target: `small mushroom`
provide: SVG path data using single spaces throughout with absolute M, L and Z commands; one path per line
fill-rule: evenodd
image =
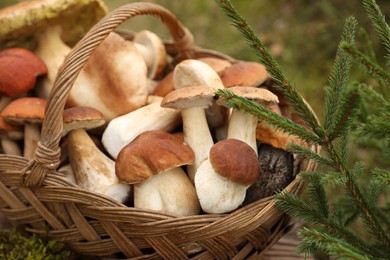
M 5 96 L 12 97 L 27 93 L 29 91 L 36 85 L 37 77 L 46 75 L 48 71 L 44 62 L 35 54 L 27 49 L 19 48 L 8 48 L 0 52 L 0 93 Z
M 162 97 L 153 97 L 154 102 L 137 109 L 126 114 L 115 118 L 109 122 L 102 136 L 102 141 L 103 145 L 109 154 L 115 159 L 122 148 L 132 141 L 140 134 L 146 131 L 153 130 L 160 130 L 169 132 L 180 126 L 181 120 L 180 111 L 173 109 L 160 107 Z
M 234 210 L 242 204 L 246 195 L 246 191 L 256 180 L 260 172 L 260 164 L 254 150 L 247 143 L 234 139 L 226 139 L 216 143 L 211 149 L 209 158 L 201 164 L 195 176 L 195 188 L 203 211 L 207 213 L 226 213 Z
M 96 128 L 105 124 L 105 120 L 103 114 L 99 111 L 93 108 L 88 107 L 84 107 L 73 107 L 65 109 L 63 113 L 63 125 L 62 136 L 64 136 L 70 131 L 74 129 L 83 128 L 87 130 Z
M 148 131 L 141 134 L 135 139 L 121 150 L 116 161 L 116 174 L 121 181 L 130 184 L 134 184 L 134 207 L 155 210 L 178 215 L 194 215 L 200 213 L 200 208 L 195 189 L 181 166 L 194 163 L 194 154 L 191 148 L 180 140 L 180 138 L 163 131 Z
M 47 101 L 43 99 L 35 97 L 23 97 L 14 100 L 3 109 L 1 113 L 5 121 L 12 124 L 19 125 L 24 125 L 24 145 L 23 156 L 29 160 L 33 159 L 37 145 L 37 144 L 40 139 L 40 125 L 42 124 L 45 114 L 45 109 Z
M 163 71 L 167 64 L 167 56 L 164 44 L 162 40 L 154 33 L 147 30 L 143 30 L 135 34 L 133 41 L 136 48 L 141 54 L 145 62 L 148 69 L 148 78 L 155 79 L 159 77 Z
M 214 90 L 213 88 L 206 86 L 190 86 L 177 89 L 167 94 L 161 102 L 161 107 L 171 108 L 181 110 L 183 125 L 184 140 L 193 150 L 195 154 L 195 163 L 187 166 L 189 178 L 193 181 L 197 170 L 201 163 L 208 158 L 208 156 L 210 149 L 214 144 L 212 137 L 209 130 L 205 113 L 205 108 L 206 108 L 213 104 Z
M 119 202 L 124 203 L 128 198 L 131 192 L 131 187 L 127 184 L 119 182 L 119 181 L 115 174 L 115 162 L 108 157 L 101 151 L 98 148 L 84 129 L 76 129 L 71 131 L 67 134 L 68 144 L 69 160 L 77 183 L 81 188 L 106 195 Z
M 238 108 L 234 108 L 230 117 L 229 122 L 227 134 L 227 138 L 230 139 L 230 138 L 242 140 L 251 146 L 257 154 L 256 130 L 258 121 L 258 118 L 254 115 Z M 265 89 L 260 88 L 248 87 L 232 87 L 228 89 L 235 94 L 256 102 L 265 106 L 277 103 L 279 98 L 271 92 Z
M 235 63 L 230 66 L 220 73 L 221 79 L 225 88 L 229 88 L 235 86 L 245 86 L 258 87 L 268 79 L 271 78 L 270 77 L 264 65 L 260 63 L 256 62 L 244 61 L 239 62 Z

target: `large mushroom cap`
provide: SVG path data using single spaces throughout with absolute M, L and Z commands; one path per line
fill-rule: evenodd
M 83 37 L 86 32 L 109 11 L 102 0 L 35 0 L 33 1 L 24 1 L 14 5 L 4 8 L 0 10 L 0 49 L 17 46 L 33 47 L 35 43 L 34 40 L 36 34 L 41 30 L 50 26 L 58 24 L 62 24 L 64 28 L 64 41 L 68 44 L 72 46 Z
M 11 97 L 23 94 L 27 92 L 33 88 L 36 83 L 36 79 L 38 76 L 47 74 L 47 68 L 44 62 L 36 55 L 32 52 L 26 49 L 22 48 L 9 48 L 0 52 L 0 93 L 5 95 Z
M 226 88 L 229 88 L 233 86 L 250 86 L 255 87 L 260 85 L 266 81 L 270 77 L 264 65 L 260 63 L 255 62 L 243 61 L 235 63 L 230 66 L 220 73 L 221 80 Z
M 260 164 L 258 160 L 257 156 L 255 152 L 249 145 L 242 141 L 235 139 L 226 139 L 221 141 L 220 141 L 213 146 L 210 151 L 210 161 L 212 166 L 216 173 L 236 183 L 246 186 L 253 184 L 256 180 L 260 172 Z
M 188 165 L 194 163 L 194 154 L 191 148 L 178 137 L 169 133 L 162 131 L 156 130 L 154 131 L 147 131 L 141 134 L 135 139 L 121 150 L 117 158 L 115 168 L 118 179 L 123 182 L 131 184 L 143 181 L 154 175 L 167 170 L 184 165 Z

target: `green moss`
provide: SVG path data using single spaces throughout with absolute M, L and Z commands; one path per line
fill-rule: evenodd
M 14 229 L 9 231 L 0 231 L 0 259 L 19 260 L 54 260 L 69 259 L 71 253 L 62 243 L 48 239 L 46 236 L 35 235 L 28 235 L 17 229 Z

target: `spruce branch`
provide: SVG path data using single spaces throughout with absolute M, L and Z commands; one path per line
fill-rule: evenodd
M 236 27 L 242 34 L 251 48 L 253 48 L 261 63 L 263 63 L 271 77 L 276 81 L 276 87 L 282 90 L 286 97 L 297 112 L 300 117 L 304 119 L 317 135 L 321 136 L 323 132 L 315 116 L 311 110 L 303 100 L 294 86 L 283 73 L 281 68 L 277 62 L 272 56 L 264 45 L 254 32 L 251 27 L 243 17 L 238 12 L 229 0 L 217 0 L 217 3 L 230 19 L 232 25 Z
M 376 168 L 375 168 L 370 171 L 370 174 L 374 176 L 374 178 L 383 183 L 390 185 L 390 171 L 384 169 Z
M 333 116 L 338 112 L 340 102 L 345 92 L 345 88 L 347 83 L 349 79 L 350 68 L 351 68 L 352 59 L 341 47 L 341 43 L 340 43 L 337 51 L 336 56 L 331 73 L 329 79 L 328 86 L 325 93 L 325 106 L 324 123 L 324 127 L 327 132 L 334 132 L 334 128 L 340 127 L 334 124 Z M 354 36 L 357 24 L 357 20 L 353 17 L 347 17 L 341 39 L 341 42 L 347 42 L 354 45 Z
M 299 145 L 295 143 L 289 143 L 291 144 L 287 145 L 287 150 L 292 153 L 297 155 L 303 158 L 306 158 L 314 160 L 324 165 L 329 167 L 333 167 L 333 161 L 327 157 L 324 156 L 320 154 L 316 153 L 310 149 L 307 148 L 303 146 Z
M 223 103 L 227 106 L 237 109 L 244 110 L 252 114 L 257 117 L 261 120 L 266 122 L 272 125 L 276 128 L 284 132 L 297 136 L 303 140 L 309 143 L 317 143 L 321 141 L 321 139 L 313 133 L 301 125 L 296 123 L 291 120 L 276 113 L 271 111 L 257 103 L 240 96 L 235 95 L 235 94 L 227 89 L 220 89 L 215 92 L 219 102 Z
M 314 229 L 303 228 L 299 231 L 298 236 L 304 241 L 298 248 L 298 253 L 302 254 L 308 251 L 313 251 L 313 249 L 319 249 L 323 250 L 332 256 L 338 256 L 342 255 L 347 259 L 371 259 L 371 255 L 369 255 L 363 252 L 356 247 L 339 238 Z
M 359 64 L 364 67 L 368 74 L 382 82 L 390 83 L 390 74 L 387 72 L 376 63 L 374 62 L 367 56 L 358 50 L 354 45 L 347 42 L 342 42 L 341 47 L 349 53 L 358 63 Z
M 355 166 L 351 171 L 347 171 L 345 172 L 347 179 L 346 185 L 350 194 L 352 198 L 356 203 L 361 211 L 362 216 L 366 224 L 370 229 L 375 238 L 384 245 L 387 250 L 390 250 L 389 246 L 390 244 L 388 236 L 381 225 L 375 213 L 377 210 L 373 208 L 373 207 L 367 200 L 360 189 L 353 175 L 360 174 L 361 170 L 359 166 Z
M 333 119 L 331 120 L 333 127 L 327 135 L 328 142 L 332 142 L 335 139 L 341 136 L 345 136 L 349 132 L 349 128 L 353 119 L 354 119 L 358 111 L 358 106 L 360 103 L 360 99 L 357 93 L 351 93 L 353 94 L 343 96 L 339 101 L 338 107 L 338 111 L 333 115 Z
M 377 32 L 381 41 L 381 42 L 385 48 L 387 53 L 387 59 L 390 60 L 390 28 L 388 24 L 385 19 L 385 18 L 375 0 L 363 0 L 362 3 L 364 8 L 366 12 Z
M 277 205 L 283 209 L 286 213 L 290 215 L 301 219 L 309 223 L 315 223 L 326 228 L 329 233 L 335 234 L 339 237 L 343 239 L 347 242 L 359 248 L 367 254 L 373 256 L 377 254 L 368 244 L 345 228 L 339 221 L 324 215 L 322 210 L 318 208 L 318 204 L 309 204 L 307 203 L 297 196 L 287 192 L 282 192 L 275 195 L 277 201 Z

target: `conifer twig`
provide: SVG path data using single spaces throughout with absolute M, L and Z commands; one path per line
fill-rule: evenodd
M 390 74 L 383 69 L 376 63 L 370 60 L 371 59 L 357 49 L 355 45 L 345 42 L 343 42 L 340 46 L 344 49 L 359 62 L 359 64 L 363 65 L 366 69 L 369 74 L 375 78 L 379 78 L 382 82 L 390 83 Z
M 385 47 L 387 53 L 387 57 L 390 61 L 390 27 L 388 23 L 386 22 L 385 17 L 382 13 L 379 7 L 376 3 L 375 0 L 363 0 L 362 2 L 366 12 L 371 21 L 371 22 L 374 26 L 384 47 Z

